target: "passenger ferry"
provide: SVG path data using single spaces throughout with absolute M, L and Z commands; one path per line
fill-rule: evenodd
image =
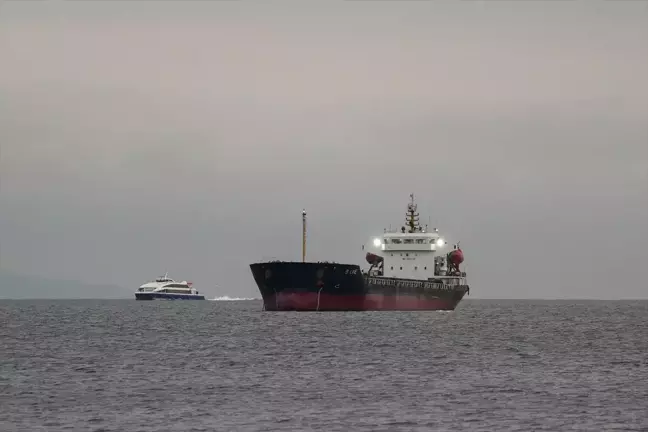
M 197 290 L 192 287 L 192 283 L 186 281 L 178 282 L 168 277 L 168 273 L 165 276 L 159 277 L 154 280 L 141 285 L 135 293 L 136 300 L 152 300 L 156 299 L 169 300 L 205 300 L 205 296 L 201 294 Z

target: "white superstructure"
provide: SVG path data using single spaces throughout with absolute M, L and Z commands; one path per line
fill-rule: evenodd
M 374 239 L 367 247 L 367 261 L 372 265 L 369 271 L 369 276 L 379 276 L 397 278 L 421 280 L 459 278 L 465 277 L 465 273 L 459 272 L 458 265 L 463 259 L 463 255 L 457 244 L 450 248 L 435 228 L 429 231 L 419 225 L 418 220 L 417 206 L 414 202 L 413 193 L 407 208 L 406 225 L 399 230 L 389 231 L 385 229 L 383 235 Z M 452 258 L 448 261 L 452 254 Z

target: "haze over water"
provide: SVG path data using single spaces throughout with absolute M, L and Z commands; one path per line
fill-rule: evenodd
M 260 301 L 226 302 L 142 302 L 122 301 L 0 301 L 0 406 L 0 430 L 9 432 L 58 431 L 264 431 L 567 431 L 646 431 L 648 427 L 648 359 L 648 302 L 465 300 L 455 312 L 386 313 L 262 313 Z
M 210 296 L 256 297 L 257 291 L 250 278 L 249 263 L 268 258 L 301 259 L 301 208 L 308 210 L 308 259 L 363 263 L 362 245 L 389 226 L 401 226 L 410 192 L 416 195 L 422 223 L 431 222 L 451 244 L 461 240 L 475 296 L 493 298 L 646 298 L 648 223 L 648 1 L 274 1 L 92 1 L 2 2 L 0 12 L 0 272 L 121 286 L 130 290 L 161 273 L 190 281 Z M 237 287 L 234 293 L 214 287 Z

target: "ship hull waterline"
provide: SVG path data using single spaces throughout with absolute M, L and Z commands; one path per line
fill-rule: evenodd
M 363 275 L 358 265 L 330 263 L 267 262 L 251 264 L 250 267 L 262 297 L 264 309 L 268 311 L 418 311 L 454 310 L 470 289 L 467 285 L 449 285 L 435 280 L 430 281 L 381 277 L 370 277 Z
M 201 295 L 181 294 L 160 293 L 150 292 L 135 293 L 136 300 L 186 300 L 206 300 L 205 296 Z

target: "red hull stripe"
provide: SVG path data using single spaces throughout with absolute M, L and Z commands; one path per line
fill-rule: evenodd
M 357 310 L 361 311 L 374 310 L 454 310 L 458 302 L 451 299 L 442 299 L 420 298 L 413 296 L 386 296 L 377 294 L 357 295 L 333 295 L 322 293 L 305 292 L 307 293 L 279 293 L 275 296 L 271 295 L 264 299 L 265 310 L 282 311 L 294 310 L 299 311 L 334 311 Z

